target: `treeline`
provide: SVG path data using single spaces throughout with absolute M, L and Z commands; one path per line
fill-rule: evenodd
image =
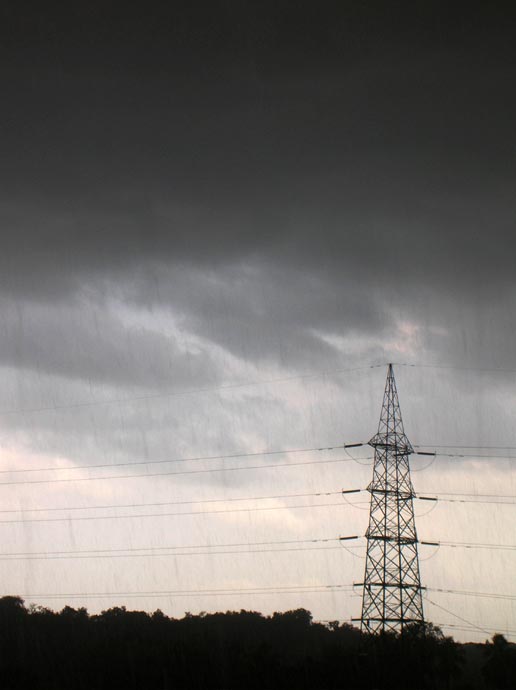
M 20 597 L 0 597 L 0 689 L 5 690 L 31 689 L 40 690 L 206 690 L 251 690 L 422 689 L 448 690 L 512 689 L 516 687 L 516 648 L 499 635 L 484 645 L 460 645 L 431 625 L 412 628 L 401 636 L 395 635 L 367 638 L 351 625 L 335 623 L 314 623 L 310 612 L 301 609 L 265 616 L 257 612 L 245 611 L 195 615 L 187 614 L 181 619 L 169 618 L 159 610 L 153 613 L 112 608 L 97 615 L 89 615 L 86 609 L 65 608 L 59 613 L 37 606 L 26 607 Z

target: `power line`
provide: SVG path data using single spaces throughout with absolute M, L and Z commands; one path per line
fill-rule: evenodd
M 127 557 L 131 554 L 143 556 L 176 555 L 188 555 L 190 551 L 178 554 L 172 553 L 162 553 L 188 549 L 201 549 L 240 548 L 251 546 L 282 545 L 337 542 L 342 542 L 342 537 L 336 538 L 323 538 L 296 540 L 290 540 L 212 544 L 181 545 L 158 547 L 136 547 L 80 550 L 64 550 L 37 552 L 0 552 L 0 560 L 44 560 L 58 558 L 96 558 Z M 429 545 L 474 548 L 485 548 L 499 550 L 516 550 L 516 545 L 482 544 L 477 544 L 454 542 L 447 542 L 433 543 L 422 541 L 421 545 Z M 516 595 L 494 594 L 461 590 L 428 588 L 429 591 L 498 598 L 516 598 Z M 270 509 L 307 508 L 326 506 L 337 506 L 342 504 L 331 503 L 300 506 L 284 506 Z M 118 516 L 96 516 L 88 519 L 108 519 L 115 518 Z M 237 551 L 233 553 L 249 553 L 253 551 Z M 191 515 L 191 513 L 178 513 L 174 515 Z M 204 513 L 193 513 L 194 514 L 211 514 L 211 510 Z M 141 517 L 137 515 L 121 517 Z M 232 511 L 212 511 L 216 512 L 234 512 Z M 359 537 L 351 537 L 347 539 L 355 539 Z M 155 514 L 159 516 L 167 514 Z
M 450 492 L 438 492 L 434 495 L 440 496 L 438 497 L 445 496 L 474 497 L 491 498 L 516 498 L 516 495 L 512 494 L 484 494 L 472 493 Z
M 436 627 L 450 629 L 459 630 L 469 632 L 477 632 L 478 628 L 472 626 L 460 625 L 448 623 L 437 622 L 432 624 L 436 626 Z M 350 619 L 319 619 L 313 622 L 322 623 L 331 623 L 335 622 L 348 624 Z M 502 634 L 506 636 L 516 635 L 516 630 L 505 630 Z
M 292 463 L 283 463 L 263 465 L 245 466 L 226 468 L 215 468 L 167 472 L 144 473 L 127 475 L 111 475 L 95 477 L 62 478 L 39 480 L 26 480 L 18 481 L 0 482 L 0 486 L 64 483 L 88 481 L 100 481 L 116 479 L 116 480 L 138 478 L 150 478 L 158 476 L 173 476 L 199 474 L 215 472 L 225 472 L 251 470 L 258 470 L 281 467 L 293 467 L 310 465 L 339 463 L 352 461 L 352 458 L 341 458 L 339 459 L 333 459 Z
M 268 541 L 218 544 L 181 545 L 158 547 L 136 547 L 101 549 L 77 550 L 63 551 L 65 550 L 38 552 L 0 552 L 0 561 L 13 560 L 44 560 L 85 558 L 89 559 L 102 558 L 114 558 L 135 556 L 196 555 L 209 555 L 204 553 L 200 554 L 194 552 L 174 553 L 179 550 L 192 549 L 203 549 L 242 548 L 252 546 L 284 545 L 316 543 L 341 542 L 341 538 L 318 538 L 316 539 Z M 491 598 L 506 599 L 516 599 L 516 595 L 436 588 L 426 588 L 427 591 Z M 516 545 L 506 547 L 499 545 L 472 545 L 467 546 L 474 547 L 500 549 L 515 549 Z M 464 544 L 449 542 L 440 545 L 449 546 L 465 546 Z M 253 553 L 261 551 L 235 551 L 234 553 Z M 216 556 L 215 551 L 208 552 Z M 427 545 L 426 541 L 421 544 Z
M 217 549 L 230 548 L 241 548 L 255 546 L 276 546 L 285 547 L 285 550 L 290 550 L 290 546 L 302 544 L 318 544 L 334 542 L 339 542 L 338 538 L 316 538 L 314 539 L 284 540 L 274 541 L 243 542 L 216 544 L 181 545 L 158 547 L 133 547 L 113 549 L 100 549 L 61 551 L 37 552 L 22 552 L 0 553 L 0 560 L 42 560 L 88 558 L 106 558 L 162 556 L 176 556 L 199 555 L 200 552 L 189 550 L 194 549 L 208 549 L 211 555 L 218 555 Z M 231 553 L 260 553 L 261 550 L 232 551 Z M 273 550 L 282 551 L 282 548 Z M 206 555 L 203 550 L 202 555 Z
M 323 378 L 329 376 L 384 367 L 384 363 L 351 368 L 338 369 L 266 379 L 235 383 L 231 384 L 178 391 L 166 391 L 159 393 L 103 400 L 85 401 L 47 406 L 6 410 L 0 411 L 0 415 L 11 415 L 48 412 L 71 409 L 84 408 L 116 404 L 117 405 L 163 398 L 176 397 L 212 392 L 217 392 L 247 387 L 280 383 L 313 378 Z
M 471 458 L 480 459 L 497 459 L 512 460 L 516 459 L 516 455 L 493 455 L 464 453 L 460 454 L 456 453 L 445 453 L 439 452 L 435 454 L 439 457 L 456 458 L 463 458 L 467 459 Z
M 123 504 L 108 504 L 81 506 L 69 506 L 57 507 L 53 506 L 29 508 L 0 509 L 0 514 L 22 513 L 79 511 L 87 511 L 105 509 L 118 509 L 148 507 L 161 507 L 177 505 L 209 504 L 248 501 L 256 501 L 293 498 L 298 498 L 339 495 L 343 493 L 349 493 L 349 491 L 321 491 L 309 493 L 277 494 L 265 496 L 230 497 L 198 500 L 194 499 L 177 501 L 131 503 Z M 432 496 L 439 497 L 439 501 L 447 501 L 454 502 L 455 499 L 440 498 L 444 496 L 462 496 L 483 497 L 505 499 L 516 499 L 516 495 L 498 494 L 473 494 L 434 492 Z M 368 505 L 370 501 L 362 501 L 358 502 L 347 502 L 352 507 L 359 504 Z M 471 503 L 498 503 L 495 501 L 475 500 Z M 501 501 L 499 505 L 513 505 L 513 502 Z M 417 496 L 422 500 L 429 500 L 424 496 Z M 354 493 L 364 492 L 366 490 L 358 489 Z M 467 502 L 458 499 L 457 502 Z
M 6 474 L 34 472 L 59 471 L 74 471 L 86 469 L 95 469 L 147 465 L 178 463 L 199 461 L 220 460 L 227 460 L 241 458 L 303 453 L 312 452 L 318 452 L 334 450 L 340 450 L 350 447 L 357 447 L 364 444 L 349 444 L 337 446 L 287 449 L 252 452 L 243 452 L 220 455 L 215 455 L 199 456 L 183 458 L 176 458 L 161 460 L 145 460 L 133 462 L 111 463 L 99 464 L 76 465 L 69 467 L 55 467 L 7 469 L 0 470 L 0 474 Z
M 459 590 L 440 588 L 426 588 L 426 591 L 451 594 L 456 594 L 464 596 L 469 596 L 483 598 L 489 598 L 507 600 L 516 600 L 516 594 L 492 593 L 481 592 L 465 590 Z
M 509 506 L 516 505 L 516 501 L 492 500 L 487 500 L 483 499 L 479 500 L 469 499 L 459 499 L 439 498 L 439 502 L 454 503 L 477 504 L 481 504 L 502 505 Z M 420 499 L 424 499 L 424 497 L 419 497 Z
M 129 592 L 60 593 L 56 594 L 20 594 L 23 599 L 61 599 L 84 598 L 137 598 L 179 596 L 214 596 L 242 594 L 307 593 L 332 593 L 352 590 L 353 586 L 348 584 L 324 585 L 317 585 L 298 585 L 279 587 L 245 588 L 193 590 L 176 590 Z
M 431 455 L 437 458 L 441 457 L 452 458 L 471 459 L 469 458 L 499 459 L 512 460 L 516 459 L 516 455 L 508 455 L 482 454 L 475 454 L 467 452 L 461 453 L 447 453 L 435 451 L 431 452 L 415 451 L 414 455 Z M 424 447 L 439 448 L 438 446 L 426 446 Z M 484 448 L 488 450 L 488 447 Z
M 408 368 L 426 368 L 447 370 L 468 371 L 482 372 L 501 373 L 516 373 L 516 370 L 500 368 L 491 368 L 469 367 L 465 367 L 450 365 L 423 364 L 401 363 L 399 362 L 395 363 L 393 361 L 392 365 Z
M 145 557 L 154 556 L 172 556 L 176 557 L 191 556 L 241 555 L 261 553 L 274 553 L 335 550 L 342 551 L 340 546 L 308 546 L 304 547 L 295 547 L 267 549 L 232 550 L 220 551 L 197 551 L 179 552 L 155 554 L 143 554 Z M 116 555 L 82 556 L 65 556 L 26 558 L 0 558 L 0 560 L 6 561 L 11 560 L 54 560 L 77 559 L 92 559 L 140 557 L 142 554 L 118 554 Z
M 430 448 L 434 449 L 433 452 L 416 451 L 415 455 L 429 455 L 433 454 L 437 457 L 458 458 L 475 458 L 498 459 L 516 459 L 516 455 L 485 454 L 487 453 L 479 454 L 467 452 L 467 449 L 478 450 L 516 450 L 516 447 L 508 446 L 441 446 L 429 444 L 425 445 L 413 446 L 419 448 Z M 465 452 L 461 453 L 446 453 L 439 449 L 464 449 Z
M 453 616 L 462 622 L 480 631 L 489 635 L 490 631 L 487 630 L 456 614 L 448 609 L 438 604 L 426 596 L 425 598 L 427 601 L 441 610 Z
M 335 541 L 339 541 L 338 538 L 313 538 L 311 539 L 281 540 L 273 541 L 245 542 L 238 542 L 218 544 L 207 544 L 179 545 L 156 547 L 157 546 L 96 549 L 59 551 L 29 552 L 0 552 L 0 557 L 14 556 L 35 555 L 87 554 L 126 552 L 151 551 L 156 551 L 182 549 L 215 548 L 240 547 L 266 545 L 281 545 L 303 543 L 311 543 Z
M 425 444 L 413 444 L 413 448 L 443 448 L 447 449 L 451 448 L 481 450 L 516 450 L 516 446 L 490 446 L 486 445 L 482 446 L 473 446 L 454 444 L 456 445 L 447 445 Z
M 438 544 L 442 546 L 454 548 L 467 548 L 476 549 L 499 550 L 516 550 L 516 544 L 500 544 L 480 543 L 458 542 L 454 542 L 442 541 Z M 420 542 L 424 544 L 426 542 Z
M 178 516 L 205 515 L 244 512 L 254 512 L 312 508 L 333 506 L 338 507 L 345 507 L 345 503 L 335 502 L 331 503 L 301 504 L 297 505 L 277 506 L 234 508 L 216 510 L 198 511 L 188 511 L 161 513 L 156 513 L 113 515 L 102 515 L 47 518 L 28 518 L 9 520 L 0 520 L 0 524 L 6 525 L 11 524 L 42 523 L 107 520 L 130 519 Z
M 481 543 L 463 542 L 441 541 L 440 542 L 434 541 L 420 540 L 416 543 L 426 546 L 431 546 L 459 548 L 473 548 L 497 550 L 516 550 L 516 544 L 501 544 Z M 363 537 L 355 536 L 341 536 L 340 541 L 360 539 Z M 391 538 L 387 538 L 385 541 L 395 542 L 395 537 Z
M 516 505 L 516 501 L 490 500 L 447 499 L 443 498 L 420 496 L 413 497 L 420 500 L 432 501 L 440 503 L 453 503 L 491 505 L 496 505 L 511 506 Z M 370 501 L 357 501 L 353 502 L 349 501 L 345 498 L 347 504 L 353 507 L 366 506 L 370 506 Z M 417 517 L 423 517 L 430 513 L 428 512 Z M 363 510 L 368 510 L 368 508 L 360 508 Z
M 0 415 L 18 415 L 51 412 L 62 410 L 76 409 L 110 405 L 118 405 L 164 398 L 177 397 L 213 392 L 218 392 L 254 386 L 265 385 L 315 378 L 323 378 L 336 375 L 385 367 L 388 363 L 382 363 L 350 368 L 344 368 L 280 377 L 228 384 L 176 391 L 167 391 L 156 393 L 102 400 L 83 401 L 28 408 L 9 409 L 0 411 Z M 483 372 L 516 373 L 516 370 L 493 368 L 459 367 L 448 365 L 440 365 L 397 363 L 397 366 L 412 368 L 429 368 Z
M 280 450 L 270 450 L 247 453 L 232 453 L 224 455 L 202 455 L 186 458 L 172 458 L 164 460 L 140 460 L 128 462 L 117 462 L 97 464 L 75 465 L 68 467 L 23 467 L 16 469 L 8 469 L 0 470 L 0 474 L 14 474 L 38 472 L 73 472 L 78 470 L 95 469 L 112 469 L 118 467 L 128 467 L 158 465 L 187 462 L 198 462 L 208 460 L 228 460 L 275 455 L 287 455 L 297 453 L 311 453 L 334 450 L 345 450 L 351 459 L 358 464 L 363 464 L 361 460 L 371 460 L 373 457 L 357 458 L 348 453 L 347 448 L 357 448 L 366 445 L 366 443 L 352 443 L 335 446 L 308 448 L 288 448 Z M 419 451 L 415 455 L 432 455 L 436 457 L 457 458 L 484 458 L 488 460 L 516 460 L 516 455 L 479 455 L 468 453 L 442 453 L 438 452 L 430 453 Z M 80 481 L 79 479 L 34 480 L 32 483 L 42 484 L 52 481 Z M 19 484 L 23 482 L 0 482 L 0 486 L 4 484 Z M 436 448 L 445 446 L 432 446 Z
M 1 509 L 0 513 L 22 513 L 68 511 L 80 511 L 106 509 L 135 508 L 146 507 L 160 507 L 176 505 L 210 504 L 217 503 L 269 500 L 291 498 L 298 498 L 339 495 L 341 491 L 327 492 L 283 494 L 275 494 L 267 496 L 259 496 L 235 497 L 197 500 L 193 499 L 189 500 L 162 502 L 150 502 L 123 504 L 107 504 L 88 506 L 54 507 L 44 507 L 17 509 Z
M 425 501 L 432 501 L 456 503 L 490 504 L 503 505 L 516 505 L 514 501 L 504 499 L 516 499 L 516 495 L 500 494 L 474 494 L 446 492 L 431 492 L 432 495 L 418 495 L 413 498 Z M 368 491 L 365 489 L 351 489 L 349 490 L 343 490 L 342 493 L 347 503 L 352 506 L 369 505 L 369 501 L 363 501 L 349 502 L 345 497 L 346 494 L 355 493 L 362 493 Z M 466 498 L 445 498 L 448 496 L 461 497 Z M 493 498 L 502 500 L 484 500 Z
M 502 494 L 483 494 L 452 492 L 432 492 L 432 496 L 419 495 L 416 497 L 420 500 L 438 500 L 439 503 L 445 502 L 450 503 L 481 504 L 488 504 L 512 506 L 516 505 L 516 501 L 509 499 L 516 499 L 516 495 Z
M 478 632 L 476 633 L 484 632 L 475 627 L 467 626 L 463 626 L 455 624 L 443 623 L 436 623 L 435 625 L 440 628 L 455 630 L 458 630 L 462 632 Z M 511 637 L 516 635 L 516 631 L 509 631 L 505 630 L 501 633 L 506 637 Z M 487 633 L 490 634 L 497 634 L 495 633 Z
M 346 503 L 333 502 L 329 503 L 301 504 L 292 505 L 236 508 L 194 511 L 184 511 L 160 513 L 142 513 L 118 515 L 109 515 L 67 516 L 51 518 L 27 518 L 4 520 L 0 520 L 0 524 L 52 523 L 61 522 L 131 519 L 164 517 L 221 514 L 228 513 L 274 511 L 278 510 L 301 509 L 324 507 L 343 507 L 353 504 Z M 511 550 L 516 549 L 516 545 L 456 542 L 435 542 L 441 546 L 488 549 Z M 430 542 L 421 541 L 424 546 Z

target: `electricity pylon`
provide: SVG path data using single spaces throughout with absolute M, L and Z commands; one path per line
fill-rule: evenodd
M 388 372 L 378 432 L 368 443 L 374 448 L 374 461 L 373 478 L 367 489 L 371 493 L 369 526 L 366 533 L 367 551 L 362 601 L 361 628 L 364 633 L 375 633 L 389 631 L 402 632 L 407 624 L 424 622 L 418 555 L 418 542 L 415 524 L 413 505 L 414 492 L 410 475 L 409 457 L 413 449 L 404 431 L 392 364 L 389 364 Z

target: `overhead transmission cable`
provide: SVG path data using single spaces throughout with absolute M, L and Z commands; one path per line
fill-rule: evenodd
M 283 510 L 306 509 L 325 507 L 345 507 L 345 504 L 340 502 L 322 502 L 324 503 L 301 504 L 277 506 L 265 506 L 192 511 L 163 512 L 157 513 L 140 513 L 117 515 L 103 515 L 69 516 L 45 518 L 25 518 L 6 520 L 0 520 L 0 525 L 35 523 L 49 523 L 104 520 L 136 519 L 147 518 L 176 517 L 198 515 L 213 515 L 215 514 L 261 512 Z
M 80 511 L 137 508 L 154 507 L 163 507 L 179 505 L 191 505 L 271 500 L 278 499 L 315 497 L 340 495 L 344 492 L 340 491 L 322 491 L 307 493 L 277 494 L 267 495 L 205 499 L 196 499 L 156 502 L 127 503 L 78 506 L 51 506 L 41 507 L 0 509 L 0 514 L 26 513 Z M 434 500 L 438 497 L 439 501 L 455 501 L 455 499 L 440 498 L 446 496 L 482 497 L 502 499 L 516 499 L 516 495 L 498 494 L 484 494 L 438 493 L 434 492 L 431 496 L 416 496 L 421 500 Z M 350 506 L 369 505 L 369 501 L 351 502 L 347 501 Z M 498 503 L 495 501 L 475 500 L 471 503 Z M 512 505 L 516 503 L 501 500 L 500 505 Z M 361 490 L 344 491 L 347 493 L 355 493 L 367 491 Z M 458 498 L 456 502 L 464 502 Z
M 146 552 L 185 549 L 193 549 L 241 547 L 267 545 L 287 545 L 305 543 L 316 543 L 321 542 L 339 541 L 339 538 L 310 538 L 308 539 L 299 539 L 268 541 L 246 542 L 236 542 L 217 544 L 186 544 L 163 546 L 130 547 L 122 548 L 89 549 L 81 550 L 64 550 L 33 552 L 0 552 L 0 557 L 35 555 L 62 555 L 110 553 L 127 552 L 135 552 L 144 551 Z
M 119 467 L 130 467 L 217 460 L 227 460 L 254 457 L 295 454 L 337 450 L 344 450 L 351 460 L 359 464 L 372 459 L 372 457 L 358 458 L 351 455 L 347 449 L 365 446 L 368 444 L 362 443 L 345 444 L 333 446 L 321 447 L 282 449 L 277 449 L 265 451 L 243 452 L 214 455 L 197 456 L 156 460 L 144 459 L 146 460 L 96 464 L 74 465 L 66 467 L 53 466 L 39 467 L 5 468 L 0 469 L 0 474 L 10 474 L 52 472 L 66 472 L 90 469 L 113 469 Z M 506 455 L 500 455 L 444 453 L 433 451 L 415 451 L 415 455 L 438 457 L 461 458 L 471 458 L 504 459 L 509 460 L 516 459 L 516 456 Z M 31 483 L 45 483 L 53 481 L 77 481 L 97 478 L 65 478 L 67 479 L 43 480 L 35 480 Z M 30 483 L 16 480 L 12 482 L 0 482 L 0 485 L 5 484 Z
M 429 603 L 443 611 L 453 616 L 462 622 L 484 633 L 491 634 L 491 632 L 460 616 L 447 608 L 440 605 L 435 602 L 427 596 L 424 597 Z
M 0 474 L 10 474 L 40 472 L 73 471 L 88 469 L 112 469 L 118 467 L 131 467 L 133 466 L 180 463 L 201 461 L 222 460 L 227 460 L 243 458 L 316 452 L 339 450 L 363 446 L 363 442 L 324 447 L 322 446 L 307 448 L 278 449 L 261 451 L 245 452 L 240 452 L 224 454 L 186 457 L 182 458 L 173 458 L 161 460 L 152 460 L 148 459 L 139 461 L 132 461 L 117 463 L 91 464 L 83 465 L 75 465 L 68 467 L 40 467 L 1 469 Z
M 277 587 L 238 588 L 230 589 L 173 590 L 132 592 L 120 592 L 56 593 L 20 594 L 25 599 L 60 599 L 85 598 L 129 598 L 183 596 L 213 596 L 246 594 L 301 593 L 333 593 L 341 591 L 352 591 L 354 586 L 349 584 L 335 585 L 314 585 L 308 585 Z
M 431 495 L 417 495 L 413 498 L 423 501 L 458 503 L 487 504 L 506 505 L 516 505 L 516 501 L 505 499 L 516 499 L 516 495 L 510 494 L 485 494 L 442 492 L 430 492 Z M 349 494 L 354 493 L 366 493 L 367 489 L 348 489 L 341 492 L 344 498 L 349 505 L 355 507 L 359 507 L 363 505 L 369 505 L 369 501 L 361 501 L 351 502 L 345 497 Z
M 320 492 L 264 495 L 257 496 L 237 497 L 206 499 L 195 499 L 174 501 L 158 502 L 150 502 L 119 504 L 108 504 L 81 506 L 46 507 L 7 509 L 0 509 L 0 514 L 5 513 L 23 513 L 46 512 L 81 511 L 107 509 L 117 509 L 151 507 L 161 507 L 179 505 L 210 504 L 249 501 L 256 501 L 292 498 L 301 498 L 340 495 L 341 491 L 318 491 Z
M 413 444 L 413 448 L 433 448 L 442 449 L 440 448 L 449 449 L 464 449 L 466 450 L 470 449 L 475 450 L 516 450 L 516 446 L 493 446 L 485 445 L 481 446 L 475 445 L 471 445 L 450 444 L 446 445 L 444 444 L 440 445 L 436 444 Z
M 426 590 L 431 592 L 458 595 L 471 597 L 486 598 L 506 600 L 516 600 L 516 594 L 499 593 L 491 592 L 481 592 L 466 590 L 458 590 L 446 588 L 428 588 L 427 586 Z
M 216 544 L 177 545 L 158 547 L 134 547 L 110 549 L 101 549 L 41 552 L 14 552 L 0 553 L 0 560 L 44 560 L 85 558 L 90 559 L 135 557 L 207 555 L 206 549 L 210 555 L 215 555 L 229 553 L 219 549 L 246 549 L 228 552 L 235 554 L 242 554 L 267 552 L 299 550 L 324 550 L 320 547 L 312 547 L 316 544 L 327 544 L 333 542 L 339 542 L 339 538 L 314 538 L 312 539 L 301 539 L 249 542 L 240 542 Z M 251 549 L 247 547 L 261 547 L 276 546 L 281 547 L 276 549 Z M 291 549 L 292 545 L 309 545 L 298 549 Z M 194 549 L 203 549 L 198 552 Z
M 73 403 L 67 403 L 27 408 L 0 410 L 0 415 L 10 415 L 40 413 L 79 408 L 109 405 L 117 405 L 156 399 L 187 396 L 202 393 L 217 392 L 255 386 L 265 385 L 317 378 L 323 378 L 334 375 L 379 368 L 387 366 L 383 363 L 349 368 L 345 368 L 301 374 L 228 384 L 176 391 L 169 391 L 102 400 L 81 401 Z
M 433 546 L 459 548 L 463 548 L 501 550 L 506 550 L 511 551 L 516 550 L 516 544 L 503 544 L 464 542 L 442 541 L 436 542 L 438 541 L 419 540 L 418 543 L 425 546 Z M 345 542 L 352 540 L 363 539 L 357 535 L 351 536 L 341 536 L 340 539 Z
M 426 368 L 447 370 L 468 371 L 482 372 L 499 373 L 516 373 L 516 370 L 501 368 L 492 368 L 468 367 L 450 365 L 427 364 L 423 363 L 419 364 L 415 363 L 410 363 L 392 362 L 393 366 L 409 368 Z
M 71 403 L 58 403 L 29 408 L 23 408 L 0 410 L 0 415 L 18 415 L 48 412 L 71 409 L 110 405 L 117 405 L 163 398 L 178 397 L 213 392 L 217 392 L 254 386 L 267 385 L 314 378 L 325 378 L 330 376 L 386 367 L 388 363 L 381 363 L 348 368 L 341 368 L 330 370 L 250 381 L 187 389 L 178 391 L 172 390 L 146 394 L 101 400 L 88 400 Z M 459 366 L 404 363 L 395 363 L 398 367 L 415 368 L 427 368 L 500 373 L 516 373 L 516 370 L 497 368 L 457 367 Z
M 73 482 L 96 481 L 117 480 L 139 478 L 151 478 L 159 476 L 173 476 L 202 474 L 216 472 L 229 472 L 238 471 L 261 470 L 283 467 L 287 468 L 312 465 L 341 463 L 353 461 L 351 458 L 338 458 L 313 461 L 298 462 L 240 466 L 227 468 L 223 467 L 190 470 L 163 472 L 142 473 L 125 475 L 110 475 L 90 477 L 74 477 L 34 480 L 18 480 L 14 481 L 0 482 L 0 486 L 13 486 L 18 485 L 41 484 L 70 483 Z
M 354 591 L 354 584 L 314 584 L 307 585 L 295 585 L 240 588 L 221 588 L 178 590 L 154 590 L 137 592 L 131 591 L 125 592 L 43 593 L 32 594 L 26 593 L 19 595 L 26 599 L 61 599 L 84 598 L 132 598 L 168 596 L 211 596 L 249 594 L 279 594 L 292 593 L 301 594 L 308 593 L 341 592 L 346 593 Z M 426 601 L 455 617 L 468 626 L 467 630 L 475 629 L 490 634 L 488 631 L 461 617 L 425 596 Z M 461 627 L 448 623 L 438 623 L 439 627 Z M 459 590 L 453 593 L 463 594 Z M 510 634 L 516 631 L 505 631 Z M 506 597 L 512 599 L 515 597 Z
M 21 560 L 27 561 L 36 560 L 71 560 L 117 558 L 154 557 L 158 556 L 163 557 L 180 557 L 203 556 L 236 555 L 244 555 L 265 553 L 270 554 L 275 553 L 315 551 L 341 551 L 341 546 L 302 546 L 298 547 L 291 547 L 235 550 L 167 552 L 159 553 L 149 553 L 141 554 L 137 553 L 117 554 L 89 555 L 76 555 L 24 557 L 19 557 L 7 558 L 1 557 L 0 561 Z

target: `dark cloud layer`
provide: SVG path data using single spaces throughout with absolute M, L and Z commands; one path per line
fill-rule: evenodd
M 165 308 L 190 333 L 245 361 L 303 368 L 330 366 L 357 350 L 336 347 L 333 336 L 367 340 L 364 358 L 380 357 L 403 321 L 419 327 L 421 344 L 449 359 L 467 355 L 480 362 L 487 342 L 474 334 L 497 331 L 501 361 L 511 359 L 504 346 L 514 328 L 510 305 L 514 293 L 515 119 L 513 27 L 516 13 L 500 4 L 479 9 L 444 3 L 295 3 L 226 3 L 163 3 L 120 9 L 118 3 L 79 3 L 56 12 L 26 11 L 10 1 L 2 5 L 0 73 L 3 79 L 0 289 L 18 305 L 35 302 L 22 325 L 12 309 L 4 319 L 2 362 L 24 369 L 39 368 L 67 376 L 157 387 L 171 367 L 176 381 L 207 380 L 216 366 L 205 351 L 186 358 L 172 340 L 150 330 L 135 333 L 104 305 L 113 294 L 132 309 Z M 146 366 L 135 368 L 126 350 L 130 341 Z M 493 305 L 506 305 L 505 316 L 489 320 Z M 102 322 L 102 338 L 89 315 Z
M 257 257 L 314 270 L 363 270 L 368 276 L 410 274 L 471 284 L 480 268 L 492 279 L 512 279 L 510 252 L 514 227 L 515 97 L 511 85 L 515 59 L 510 36 L 515 14 L 497 7 L 463 12 L 441 3 L 297 3 L 294 13 L 289 3 L 153 4 L 152 8 L 120 11 L 116 4 L 80 5 L 55 14 L 21 13 L 12 2 L 4 4 L 2 215 L 4 286 L 39 291 L 62 280 L 62 290 L 96 271 L 132 271 L 135 264 L 163 260 L 201 264 L 230 263 Z

